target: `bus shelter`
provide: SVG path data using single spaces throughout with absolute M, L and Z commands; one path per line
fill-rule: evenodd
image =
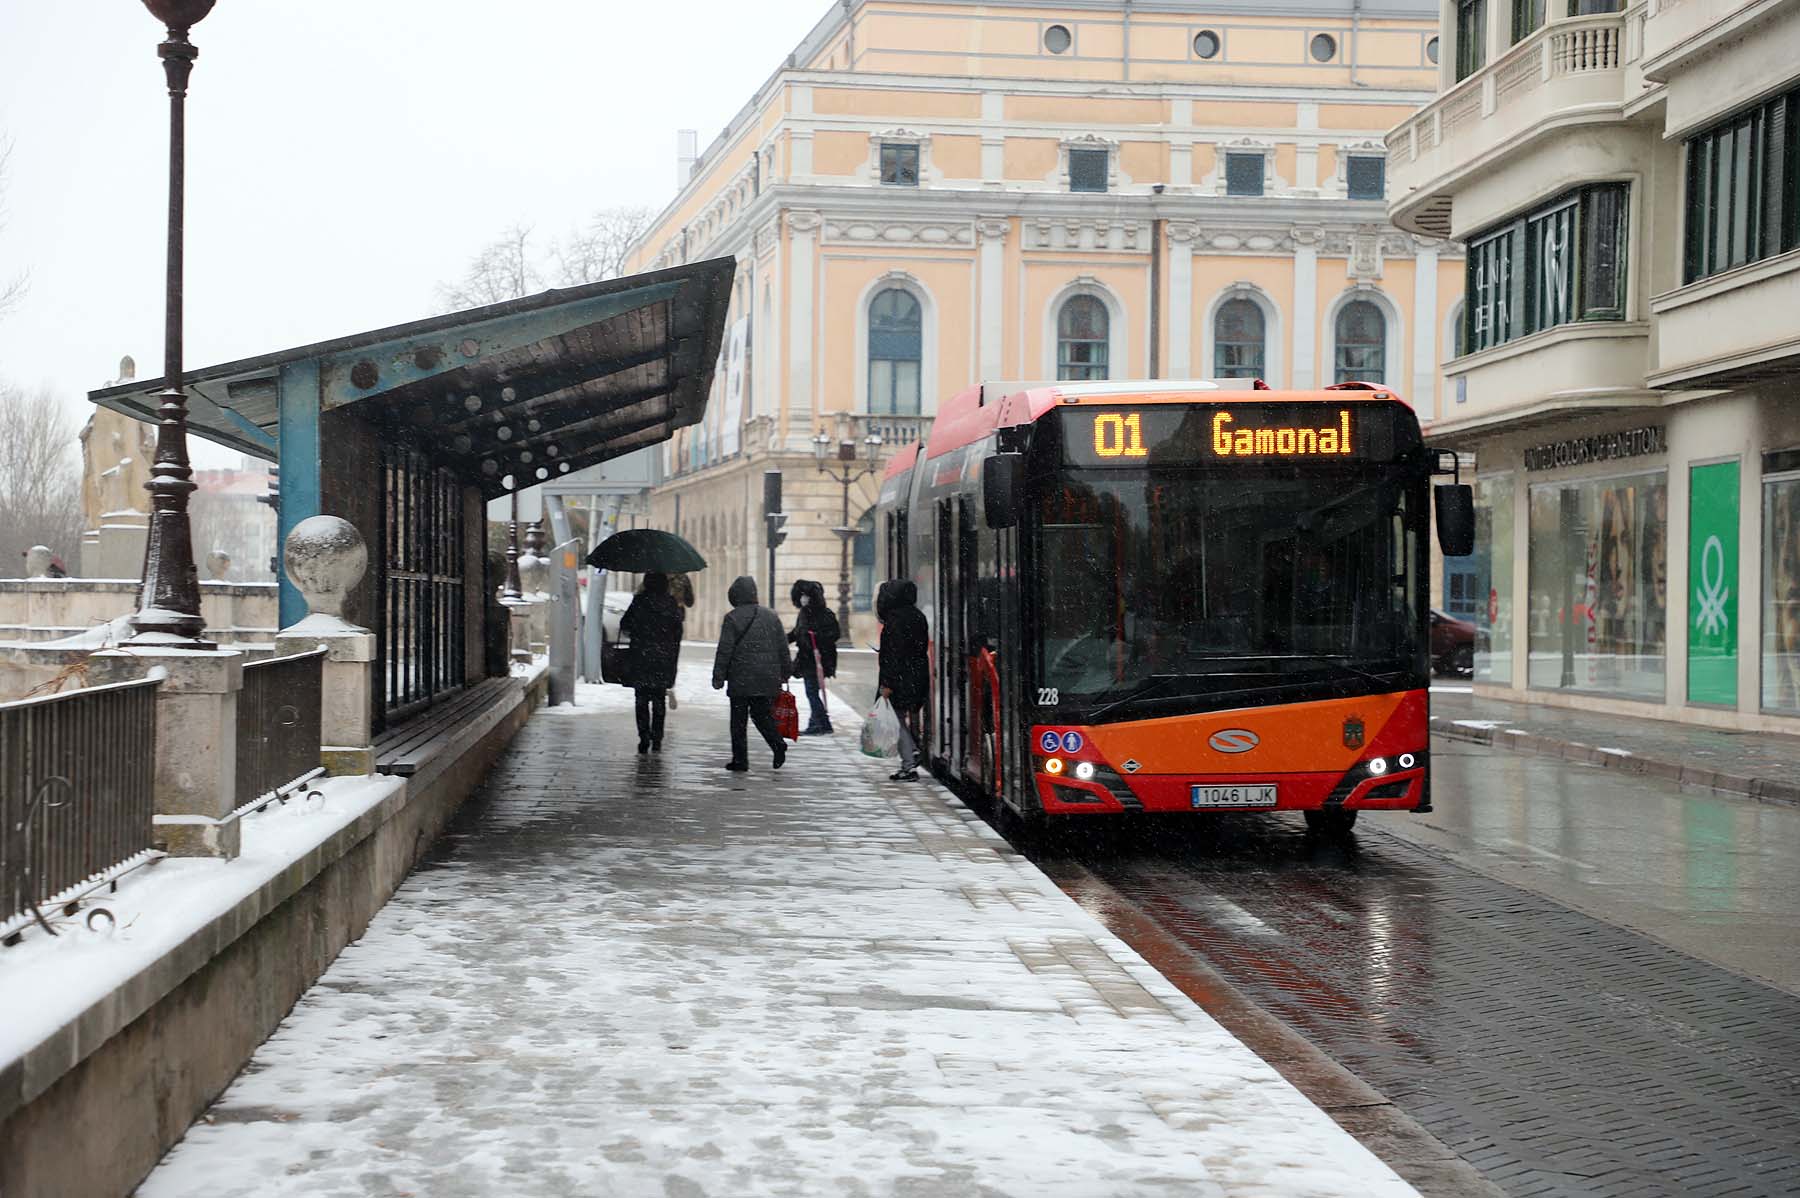
M 542 294 L 188 372 L 189 429 L 199 436 L 279 465 L 279 540 L 310 515 L 333 514 L 354 524 L 369 546 L 370 569 L 346 607 L 348 616 L 375 632 L 379 659 L 373 682 L 377 729 L 432 704 L 484 675 L 491 602 L 497 586 L 485 548 L 485 504 L 511 492 L 560 478 L 664 440 L 702 417 L 719 351 L 735 262 L 728 257 Z M 154 424 L 162 381 L 134 381 L 90 393 L 91 401 Z M 280 569 L 280 625 L 287 627 L 306 613 L 300 596 Z

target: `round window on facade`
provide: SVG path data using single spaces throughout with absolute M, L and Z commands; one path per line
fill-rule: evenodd
M 1335 38 L 1327 34 L 1317 34 L 1312 39 L 1310 45 L 1311 56 L 1318 62 L 1331 62 L 1337 54 L 1337 43 Z
M 1044 42 L 1045 48 L 1054 54 L 1062 54 L 1068 51 L 1072 44 L 1072 35 L 1066 26 L 1058 24 L 1047 28 L 1044 35 Z
M 1439 39 L 1434 36 L 1427 41 L 1425 49 L 1426 56 L 1431 64 L 1435 65 L 1439 63 L 1440 49 Z
M 1219 54 L 1221 47 L 1221 42 L 1217 33 L 1210 30 L 1204 30 L 1196 35 L 1193 42 L 1193 46 L 1196 56 L 1202 59 L 1212 59 Z

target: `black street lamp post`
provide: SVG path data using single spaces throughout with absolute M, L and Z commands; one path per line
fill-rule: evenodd
M 866 474 L 873 472 L 878 464 L 882 438 L 873 432 L 862 440 L 867 458 L 858 460 L 856 442 L 850 438 L 848 420 L 841 417 L 835 459 L 828 458 L 834 440 L 822 428 L 812 441 L 819 471 L 827 474 L 839 482 L 842 489 L 842 512 L 840 525 L 832 530 L 840 537 L 840 571 L 837 611 L 841 638 L 849 637 L 850 577 L 850 545 L 857 531 L 849 522 L 849 491 L 852 484 Z
M 183 266 L 185 99 L 188 79 L 198 52 L 187 32 L 210 12 L 216 0 L 144 0 L 147 9 L 167 27 L 167 38 L 158 45 L 170 98 L 170 122 L 164 385 L 160 394 L 157 442 L 149 489 L 152 505 L 139 609 L 131 618 L 135 642 L 204 651 L 217 647 L 201 638 L 204 628 L 188 513 L 188 498 L 195 489 L 186 443 L 186 405 L 183 387 Z

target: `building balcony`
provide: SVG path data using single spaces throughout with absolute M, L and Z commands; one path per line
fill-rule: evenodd
M 1792 379 L 1800 369 L 1800 333 L 1792 315 L 1800 310 L 1800 249 L 1705 278 L 1652 298 L 1650 308 L 1657 321 L 1657 359 L 1649 380 L 1653 386 L 1674 389 L 1737 387 L 1772 378 Z
M 1453 197 L 1461 184 L 1558 129 L 1623 121 L 1627 105 L 1644 92 L 1640 61 L 1646 6 L 1643 2 L 1624 12 L 1555 19 L 1446 92 L 1386 136 L 1391 193 L 1400 196 L 1391 206 L 1392 221 L 1400 228 L 1426 236 L 1449 238 L 1470 232 L 1469 224 L 1452 218 Z
M 1451 388 L 1442 415 L 1428 430 L 1434 442 L 1457 447 L 1472 443 L 1467 438 L 1559 422 L 1565 419 L 1585 419 L 1600 410 L 1659 406 L 1662 397 L 1643 383 L 1650 339 L 1649 324 L 1633 321 L 1588 321 L 1564 324 L 1453 360 L 1443 366 Z

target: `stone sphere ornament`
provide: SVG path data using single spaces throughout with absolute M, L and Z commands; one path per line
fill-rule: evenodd
M 53 551 L 45 545 L 35 545 L 25 552 L 25 572 L 27 578 L 35 579 L 48 577 L 54 557 Z
M 350 593 L 364 577 L 368 562 L 367 545 L 353 524 L 339 517 L 320 514 L 303 520 L 291 530 L 285 542 L 283 559 L 286 573 L 306 601 L 311 614 L 342 617 L 344 605 Z
M 223 581 L 227 580 L 232 562 L 230 554 L 220 549 L 214 549 L 207 554 L 206 565 L 208 576 L 212 581 Z
M 144 0 L 145 7 L 160 21 L 170 29 L 185 29 L 199 22 L 213 9 L 215 0 Z

